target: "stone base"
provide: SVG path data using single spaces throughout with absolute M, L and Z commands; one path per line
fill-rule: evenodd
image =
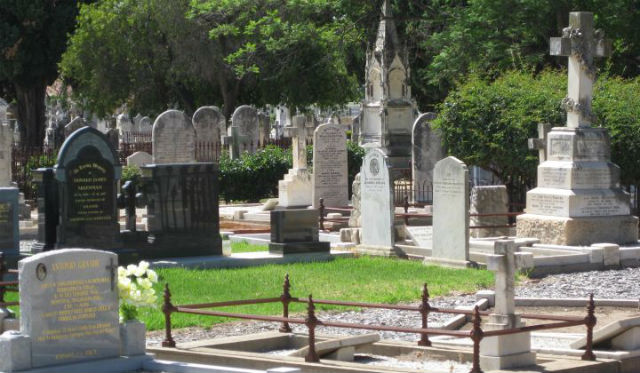
M 308 206 L 312 205 L 312 174 L 305 169 L 290 169 L 288 174 L 285 175 L 284 179 L 279 181 L 278 186 L 278 194 L 279 200 L 278 207 L 285 208 L 292 206 Z
M 539 239 L 540 243 L 547 244 L 574 246 L 588 246 L 595 243 L 610 243 L 623 244 L 638 243 L 638 218 L 630 215 L 622 216 L 584 217 L 568 218 L 528 214 L 524 214 L 517 217 L 517 237 L 533 237 Z
M 362 255 L 380 256 L 387 257 L 398 257 L 403 256 L 402 251 L 394 247 L 380 246 L 366 245 L 362 244 L 355 247 L 355 252 Z
M 502 356 L 488 356 L 480 355 L 480 366 L 482 370 L 487 371 L 506 369 L 536 365 L 536 352 L 524 352 L 524 353 Z
M 425 257 L 422 263 L 426 265 L 431 264 L 445 267 L 454 268 L 479 268 L 478 262 L 458 260 L 440 258 L 430 257 Z
M 284 255 L 291 254 L 318 253 L 330 253 L 330 242 L 319 242 L 302 242 L 280 243 L 269 243 L 269 253 L 272 254 Z
M 146 343 L 146 328 L 144 323 L 136 320 L 131 320 L 120 324 L 121 354 L 123 356 L 143 355 L 145 353 Z
M 214 232 L 210 232 L 205 234 L 200 234 L 193 232 L 186 232 L 182 233 L 156 233 L 149 235 L 148 239 L 153 251 L 155 252 L 155 257 L 161 256 L 172 257 L 215 255 L 222 255 L 222 240 L 219 234 Z M 141 254 L 146 254 L 146 252 L 141 252 Z

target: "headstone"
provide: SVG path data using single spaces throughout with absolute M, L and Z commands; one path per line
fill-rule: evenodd
M 501 216 L 471 216 L 470 221 L 471 226 L 489 226 L 486 228 L 478 228 L 470 230 L 473 238 L 489 237 L 508 236 L 510 232 L 509 223 L 509 217 L 506 215 L 509 211 L 509 204 L 507 189 L 505 185 L 492 185 L 490 186 L 474 186 L 471 191 L 470 214 L 474 215 L 493 214 L 506 214 Z
M 459 160 L 451 156 L 437 162 L 434 168 L 433 227 L 433 241 L 432 256 L 429 260 L 466 266 L 469 258 L 469 176 L 467 166 Z
M 107 130 L 105 134 L 109 142 L 114 149 L 118 149 L 120 141 L 119 140 L 119 132 L 117 129 L 113 128 L 108 130 Z
M 31 367 L 35 368 L 44 366 L 100 359 L 119 356 L 120 352 L 117 281 L 117 254 L 94 250 L 68 249 L 37 254 L 19 262 L 20 325 L 21 333 L 31 339 Z
M 433 244 L 433 226 L 406 226 L 407 233 L 413 242 L 415 246 L 422 248 L 426 248 L 431 249 Z
M 129 144 L 134 142 L 133 136 L 132 134 L 134 129 L 134 125 L 133 123 L 127 114 L 124 113 L 117 116 L 116 122 L 116 126 L 119 132 L 119 138 L 121 144 Z
M 568 95 L 561 103 L 567 112 L 567 126 L 553 128 L 547 137 L 546 160 L 538 166 L 538 187 L 527 192 L 526 213 L 517 217 L 517 237 L 534 237 L 546 244 L 587 246 L 592 244 L 605 242 L 619 244 L 638 243 L 638 218 L 631 215 L 630 196 L 620 187 L 620 168 L 610 161 L 610 140 L 606 128 L 592 128 L 593 115 L 591 111 L 592 87 L 595 76 L 594 58 L 609 55 L 611 43 L 605 39 L 602 31 L 593 29 L 593 14 L 589 12 L 570 12 L 569 26 L 563 30 L 563 37 L 551 39 L 550 54 L 569 57 Z
M 393 246 L 395 241 L 393 188 L 390 176 L 388 159 L 379 148 L 368 148 L 364 158 L 360 174 L 361 186 L 361 214 L 362 234 L 361 245 L 356 249 L 360 252 L 382 255 L 395 255 Z
M 260 147 L 264 147 L 268 141 L 270 136 L 271 129 L 269 116 L 262 112 L 258 113 L 259 133 L 259 143 Z
M 355 143 L 359 143 L 359 137 L 361 128 L 360 127 L 361 117 L 360 113 L 358 116 L 353 117 L 352 121 L 351 130 L 351 138 L 350 140 Z
M 219 193 L 218 168 L 217 164 L 200 162 L 191 164 L 153 164 L 142 167 L 142 188 L 147 206 L 147 222 L 148 230 L 155 254 L 169 256 L 216 255 L 222 255 L 222 246 L 219 229 Z
M 144 166 L 153 162 L 152 156 L 149 154 L 145 152 L 141 151 L 134 153 L 126 158 L 127 166 L 133 166 L 140 167 Z
M 237 127 L 237 136 L 238 136 L 240 152 L 248 152 L 252 154 L 257 150 L 259 143 L 259 128 L 258 113 L 256 109 L 247 105 L 242 105 L 235 110 L 232 116 L 232 127 Z
M 319 208 L 319 199 L 323 198 L 325 207 L 343 207 L 348 205 L 348 172 L 346 138 L 346 134 L 343 128 L 338 124 L 327 123 L 320 126 L 314 131 L 313 150 L 313 204 L 314 208 Z
M 516 253 L 517 248 L 514 240 L 497 240 L 494 245 L 495 254 L 487 257 L 487 268 L 495 272 L 495 306 L 491 315 L 482 330 L 501 330 L 517 328 L 525 326 L 515 312 L 515 278 L 517 269 L 533 267 L 533 256 L 529 253 Z M 480 344 L 480 365 L 482 370 L 492 370 L 509 369 L 532 365 L 536 363 L 536 354 L 531 351 L 531 337 L 530 332 L 519 332 L 521 333 L 483 338 Z
M 11 172 L 12 166 L 12 150 L 13 134 L 11 129 L 9 125 L 0 123 L 0 187 L 7 187 L 11 186 L 12 178 Z
M 329 253 L 330 249 L 330 242 L 319 242 L 319 232 L 318 228 L 319 212 L 317 209 L 291 209 L 289 210 L 276 210 L 270 212 L 271 226 L 271 241 L 269 244 L 269 252 L 273 254 L 299 254 L 317 252 Z
M 54 249 L 57 241 L 57 229 L 59 221 L 59 197 L 58 184 L 55 179 L 55 173 L 54 168 L 40 168 L 32 172 L 32 182 L 37 186 L 37 197 L 38 227 L 37 240 L 32 246 L 32 252 L 39 252 Z
M 413 126 L 412 139 L 413 150 L 412 151 L 412 164 L 413 188 L 414 190 L 413 199 L 415 203 L 432 203 L 433 199 L 432 191 L 433 179 L 433 168 L 438 161 L 446 157 L 446 151 L 443 146 L 440 130 L 432 128 L 432 121 L 437 116 L 433 113 L 424 113 L 418 117 Z
M 7 256 L 11 256 L 17 258 L 19 254 L 19 236 L 18 199 L 19 192 L 18 188 L 10 187 L 0 187 L 0 252 L 4 253 Z
M 307 169 L 306 137 L 307 133 L 304 116 L 294 116 L 293 121 L 294 126 L 285 128 L 285 135 L 292 138 L 293 168 L 285 175 L 283 180 L 280 180 L 278 185 L 279 195 L 279 206 L 284 208 L 299 207 L 304 207 L 312 205 L 312 181 L 311 174 Z
M 194 113 L 193 122 L 197 137 L 196 141 L 198 161 L 214 161 L 218 159 L 218 151 L 221 147 L 222 138 L 226 133 L 226 121 L 223 114 L 217 108 L 210 106 L 200 108 Z
M 60 222 L 57 233 L 57 247 L 82 247 L 113 249 L 119 240 L 118 210 L 116 204 L 116 197 L 117 185 L 121 175 L 121 168 L 117 154 L 103 133 L 90 127 L 84 127 L 71 135 L 64 143 L 59 153 L 55 170 L 55 178 L 59 184 L 60 202 Z
M 157 117 L 153 127 L 152 139 L 153 145 L 153 163 L 157 164 L 186 163 L 191 163 L 196 162 L 195 155 L 195 150 L 196 132 L 190 119 L 183 112 L 175 110 L 168 110 Z
M 351 200 L 352 204 L 352 209 L 351 214 L 349 220 L 349 227 L 361 227 L 361 184 L 360 173 L 355 175 L 354 180 L 352 184 L 352 196 Z
M 138 133 L 138 137 L 136 138 L 136 142 L 148 142 L 151 135 L 152 135 L 153 123 L 151 119 L 147 116 L 143 116 L 140 120 L 137 125 L 136 129 Z
M 72 133 L 85 126 L 86 126 L 84 119 L 80 117 L 77 117 L 74 119 L 64 127 L 64 129 L 65 139 L 69 137 Z
M 0 125 L 3 125 L 7 123 L 7 111 L 9 106 L 7 102 L 4 99 L 0 98 Z

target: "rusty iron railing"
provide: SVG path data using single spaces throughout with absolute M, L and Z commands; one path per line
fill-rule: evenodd
M 19 306 L 19 302 L 5 302 L 4 296 L 6 292 L 18 292 L 18 281 L 4 281 L 5 274 L 17 274 L 17 270 L 11 270 L 6 267 L 4 260 L 4 254 L 0 251 L 0 307 Z
M 594 299 L 592 293 L 587 303 L 587 313 L 586 317 L 531 314 L 520 314 L 521 319 L 529 319 L 555 321 L 550 323 L 499 330 L 484 331 L 481 327 L 481 317 L 490 315 L 490 311 L 480 311 L 477 305 L 473 310 L 464 310 L 434 307 L 430 306 L 427 284 L 423 285 L 421 301 L 418 306 L 368 303 L 362 302 L 313 299 L 311 294 L 306 298 L 292 297 L 290 293 L 290 281 L 287 273 L 283 285 L 283 291 L 280 297 L 254 299 L 184 305 L 172 305 L 169 284 L 165 284 L 163 311 L 165 318 L 165 338 L 162 343 L 162 347 L 176 347 L 171 330 L 171 317 L 173 313 L 181 313 L 273 322 L 281 323 L 279 332 L 291 332 L 290 324 L 306 325 L 308 332 L 308 352 L 304 360 L 308 362 L 319 362 L 315 347 L 315 329 L 320 326 L 418 334 L 421 338 L 416 342 L 420 346 L 432 346 L 428 335 L 444 335 L 462 338 L 470 338 L 473 343 L 472 373 L 481 373 L 480 364 L 480 343 L 484 338 L 572 326 L 585 325 L 587 338 L 585 352 L 582 356 L 583 360 L 596 360 L 593 351 L 593 329 L 596 323 Z M 315 313 L 315 304 L 412 311 L 420 312 L 421 328 L 398 327 L 383 325 L 370 325 L 320 320 Z M 428 315 L 433 312 L 470 315 L 472 320 L 472 328 L 468 331 L 428 328 Z M 211 308 L 254 304 L 273 303 L 281 302 L 283 306 L 283 316 L 271 316 L 206 310 L 202 308 Z M 307 303 L 307 313 L 305 318 L 289 317 L 289 303 Z

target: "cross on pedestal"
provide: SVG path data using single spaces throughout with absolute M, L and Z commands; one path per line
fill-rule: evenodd
M 507 316 L 515 314 L 515 279 L 516 269 L 519 269 L 532 267 L 531 256 L 516 253 L 517 247 L 514 240 L 497 240 L 494 247 L 495 255 L 489 255 L 487 261 L 487 269 L 495 272 L 495 301 L 494 314 Z
M 307 167 L 306 138 L 309 130 L 305 126 L 306 118 L 301 115 L 293 116 L 291 127 L 284 127 L 284 136 L 292 139 L 293 169 L 306 169 Z
M 547 136 L 551 129 L 551 125 L 547 123 L 538 123 L 538 138 L 528 138 L 528 148 L 531 150 L 538 150 L 539 154 L 539 163 L 543 163 L 547 159 L 546 150 Z
M 248 136 L 244 135 L 240 135 L 240 127 L 235 126 L 231 126 L 231 136 L 224 136 L 222 139 L 223 145 L 229 146 L 230 155 L 231 159 L 236 159 L 240 158 L 240 151 L 241 153 L 240 144 L 242 142 L 247 142 Z
M 115 265 L 114 260 L 113 258 L 110 258 L 110 264 L 104 267 L 108 272 L 109 270 L 111 285 L 111 291 L 114 291 L 115 287 L 116 272 L 118 267 L 119 266 Z
M 588 127 L 592 124 L 591 104 L 593 89 L 593 83 L 595 79 L 595 70 L 593 63 L 593 57 L 605 57 L 611 54 L 611 41 L 604 38 L 603 30 L 593 30 L 593 12 L 570 12 L 569 27 L 563 28 L 563 37 L 552 37 L 550 41 L 550 54 L 557 56 L 569 56 L 568 71 L 568 95 L 563 101 L 563 106 L 567 112 L 567 128 Z

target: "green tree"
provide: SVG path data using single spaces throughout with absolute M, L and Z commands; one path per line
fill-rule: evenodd
M 44 139 L 45 109 L 44 104 L 47 85 L 51 84 L 58 77 L 57 64 L 66 46 L 67 35 L 73 31 L 79 0 L 61 0 L 57 1 L 43 0 L 15 1 L 2 0 L 0 5 L 0 93 L 17 102 L 18 116 L 21 127 L 22 145 L 30 147 L 41 147 Z

